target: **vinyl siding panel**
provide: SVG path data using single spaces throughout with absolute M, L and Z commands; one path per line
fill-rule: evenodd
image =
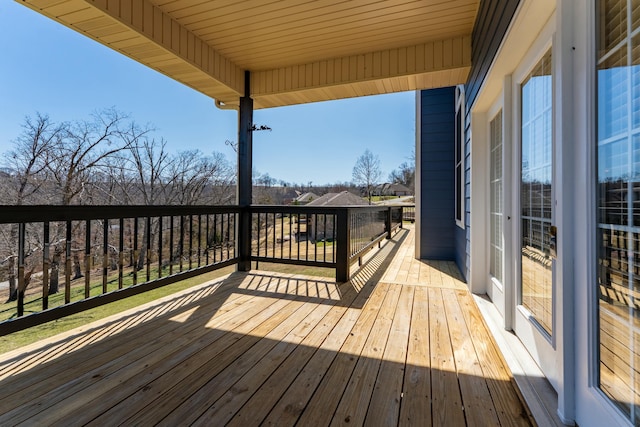
M 521 0 L 481 0 L 473 31 L 471 47 L 472 65 L 468 80 L 465 86 L 466 115 L 465 122 L 465 229 L 456 226 L 454 231 L 455 237 L 455 261 L 464 277 L 469 278 L 470 258 L 470 186 L 471 172 L 470 168 L 471 138 L 470 130 L 471 118 L 470 114 L 471 108 L 474 103 L 487 75 L 513 17 Z
M 471 50 L 472 66 L 466 87 L 466 98 L 468 106 L 473 105 L 486 76 L 519 4 L 521 0 L 481 0 L 472 35 Z
M 419 220 L 421 225 L 420 258 L 425 259 L 431 259 L 454 260 L 456 248 L 454 230 L 455 226 L 454 213 L 454 149 L 455 87 L 421 91 L 420 143 L 421 157 L 421 194 L 422 206 Z

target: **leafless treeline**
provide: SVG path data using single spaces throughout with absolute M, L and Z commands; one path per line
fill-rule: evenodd
M 223 205 L 233 203 L 235 194 L 234 169 L 220 152 L 206 155 L 196 150 L 182 151 L 175 154 L 168 152 L 165 140 L 152 138 L 152 129 L 140 126 L 116 110 L 110 109 L 93 115 L 90 120 L 55 123 L 48 116 L 39 114 L 25 119 L 20 136 L 14 140 L 12 150 L 5 155 L 0 176 L 0 204 L 9 205 L 186 205 L 209 204 Z M 0 282 L 8 280 L 11 298 L 15 297 L 16 281 L 18 225 L 0 226 Z M 65 240 L 63 227 L 52 224 L 50 243 L 51 253 L 51 273 L 50 294 L 58 291 L 57 281 Z M 29 265 L 29 257 L 43 251 L 42 233 L 29 233 L 25 256 Z M 74 255 L 74 276 L 81 276 L 80 259 Z M 82 223 L 74 228 L 74 240 L 83 238 Z M 145 249 L 141 248 L 139 259 L 130 261 L 142 266 Z M 38 273 L 38 269 L 29 269 L 27 264 L 27 274 Z

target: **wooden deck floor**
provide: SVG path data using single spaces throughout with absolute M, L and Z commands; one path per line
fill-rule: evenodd
M 340 286 L 324 278 L 289 276 L 264 272 L 236 273 L 137 310 L 0 357 L 0 425 L 207 425 L 273 425 L 277 426 L 370 425 L 392 426 L 529 425 L 533 424 L 513 384 L 512 378 L 454 264 L 446 262 L 429 262 L 413 260 L 413 231 L 402 231 L 376 254 L 350 282 Z

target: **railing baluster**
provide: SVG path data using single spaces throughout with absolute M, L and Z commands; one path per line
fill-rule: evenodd
M 162 270 L 163 268 L 162 264 L 163 258 L 163 216 L 159 216 L 158 221 L 158 278 L 162 278 L 163 276 Z
M 202 239 L 201 220 L 202 219 L 201 215 L 197 215 L 197 231 L 198 235 L 197 240 L 197 267 L 201 267 L 201 243 Z
M 309 215 L 305 213 L 305 225 L 306 245 L 305 260 L 309 260 L 309 243 L 310 239 L 309 226 Z
M 48 309 L 49 278 L 50 260 L 50 225 L 49 221 L 45 221 L 43 225 L 43 256 L 42 289 L 42 306 L 43 310 Z
M 65 262 L 65 302 L 67 305 L 70 301 L 71 293 L 70 295 L 71 285 L 71 249 L 72 225 L 71 221 L 66 221 L 66 239 Z
M 209 263 L 210 240 L 210 216 L 208 213 L 206 216 L 206 221 L 205 228 L 206 226 L 205 237 L 206 241 L 205 250 L 205 264 L 208 265 Z
M 119 251 L 118 258 L 118 289 L 122 289 L 123 285 L 123 280 L 124 258 L 124 218 L 119 218 L 119 244 L 118 253 Z
M 180 229 L 179 248 L 179 252 L 180 256 L 179 263 L 179 271 L 182 272 L 183 270 L 183 265 L 184 243 L 184 215 L 180 215 Z
M 107 292 L 108 272 L 108 251 L 109 247 L 108 242 L 108 236 L 109 220 L 104 218 L 103 227 L 103 263 L 102 286 L 102 292 L 105 293 Z
M 90 294 L 90 279 L 91 257 L 91 221 L 86 219 L 85 224 L 85 256 L 84 260 L 85 272 L 85 298 L 89 298 Z
M 297 223 L 298 230 L 296 233 L 296 244 L 298 245 L 298 249 L 296 251 L 296 259 L 300 260 L 300 214 L 296 214 L 296 225 Z
M 293 214 L 290 213 L 289 216 L 289 257 L 293 256 L 292 255 L 292 237 L 293 239 L 292 230 L 292 224 Z
M 214 221 L 213 230 L 214 234 L 213 241 L 213 262 L 216 263 L 217 259 L 217 247 L 220 243 L 218 240 L 218 225 L 217 227 L 218 219 L 219 214 L 214 214 Z
M 189 270 L 193 269 L 192 268 L 192 264 L 193 244 L 193 215 L 189 215 L 189 256 L 188 260 Z
M 133 242 L 133 270 L 132 281 L 134 286 L 137 285 L 138 258 L 138 217 L 133 218 L 134 223 Z
M 25 253 L 24 255 L 25 247 L 25 223 L 19 223 L 18 226 L 18 279 L 17 306 L 17 315 L 20 317 L 24 315 L 24 300 L 26 288 L 25 277 Z
M 174 253 L 174 216 L 172 215 L 170 216 L 169 241 L 169 275 L 173 275 Z
M 260 249 L 261 245 L 260 241 L 261 221 L 261 214 L 257 212 L 257 256 L 260 257 Z
M 326 261 L 327 245 L 328 241 L 327 236 L 327 216 L 325 213 L 323 216 L 323 221 L 324 221 L 323 225 L 324 235 L 323 257 L 323 261 Z
M 145 253 L 146 259 L 146 281 L 150 281 L 151 273 L 150 271 L 151 267 L 151 217 L 147 216 L 146 221 L 146 249 Z
M 230 222 L 230 214 L 226 214 L 223 216 L 226 216 L 227 220 L 227 226 L 226 224 L 224 243 L 224 247 L 226 247 L 226 259 L 228 260 L 230 257 L 229 243 L 230 227 L 231 223 Z M 223 219 L 223 223 L 224 225 L 224 221 Z

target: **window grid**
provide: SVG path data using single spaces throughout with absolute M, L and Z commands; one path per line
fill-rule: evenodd
M 552 260 L 550 252 L 550 230 L 552 218 L 553 101 L 552 68 L 552 55 L 550 49 L 543 56 L 521 85 L 521 185 L 520 189 L 521 211 L 521 274 L 520 303 L 527 308 L 533 317 L 549 334 L 553 334 L 552 321 Z
M 637 278 L 640 270 L 640 0 L 601 0 L 598 8 L 597 117 L 598 196 L 597 201 L 598 226 L 597 231 L 598 245 L 597 278 L 599 334 L 598 340 L 599 387 L 627 416 L 632 423 L 640 425 L 640 282 Z
M 498 282 L 503 283 L 503 254 L 504 250 L 503 233 L 503 185 L 502 178 L 503 174 L 502 167 L 503 156 L 502 143 L 502 112 L 501 109 L 490 123 L 491 164 L 490 177 L 490 229 L 491 235 L 490 266 L 490 273 Z

